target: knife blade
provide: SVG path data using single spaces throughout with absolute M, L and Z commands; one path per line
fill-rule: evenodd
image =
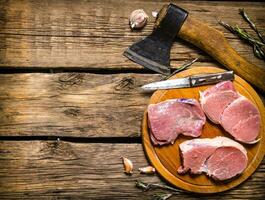
M 201 74 L 190 76 L 183 78 L 179 78 L 170 80 L 160 81 L 144 85 L 141 88 L 145 91 L 154 91 L 160 89 L 167 89 L 182 88 L 193 87 L 203 85 L 218 83 L 218 82 L 228 80 L 232 80 L 234 79 L 234 75 L 233 71 L 225 71 L 227 72 L 213 73 L 205 74 Z

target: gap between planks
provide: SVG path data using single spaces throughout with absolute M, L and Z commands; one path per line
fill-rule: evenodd
M 0 142 L 3 141 L 28 141 L 51 141 L 58 142 L 62 141 L 76 143 L 106 143 L 117 144 L 115 143 L 124 144 L 130 144 L 135 143 L 142 144 L 141 137 L 89 137 L 66 137 L 46 136 L 0 136 Z
M 14 66 L 2 66 L 0 69 L 0 74 L 7 74 L 28 73 L 80 73 L 101 74 L 124 74 L 128 73 L 143 74 L 157 74 L 157 73 L 149 69 L 143 67 L 138 69 L 134 68 L 120 68 L 116 67 L 112 68 L 103 68 L 105 67 L 99 68 L 88 68 L 90 67 L 84 68 L 80 68 L 72 66 L 73 67 L 58 67 L 54 68 L 38 67 L 34 67 Z M 188 68 L 194 67 L 207 66 L 223 68 L 225 68 L 225 67 L 221 65 L 216 61 L 210 61 L 212 62 L 200 60 L 198 59 L 193 65 Z M 183 65 L 184 64 L 193 60 L 195 59 L 186 59 L 184 60 L 172 60 L 172 62 L 177 62 L 179 63 L 175 66 L 171 66 L 171 72 L 172 72 Z

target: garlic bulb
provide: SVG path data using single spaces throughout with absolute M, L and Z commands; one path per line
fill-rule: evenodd
M 129 175 L 131 175 L 133 172 L 133 165 L 132 161 L 125 157 L 121 157 L 122 160 L 124 165 L 124 172 Z
M 154 174 L 156 170 L 154 170 L 156 169 L 151 166 L 146 166 L 148 167 L 139 168 L 140 173 L 147 174 Z
M 146 25 L 148 17 L 148 15 L 143 11 L 145 10 L 139 9 L 138 10 L 134 10 L 131 14 L 129 20 L 130 21 L 130 25 L 131 29 L 138 29 L 142 28 Z

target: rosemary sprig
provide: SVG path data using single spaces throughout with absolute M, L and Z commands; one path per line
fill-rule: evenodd
M 253 47 L 253 51 L 255 56 L 261 59 L 264 59 L 265 61 L 265 56 L 264 46 L 265 44 L 254 38 L 255 37 L 251 35 L 244 30 L 240 28 L 237 26 L 234 27 L 220 20 L 219 23 L 231 32 L 236 35 L 240 38 L 246 41 L 252 45 Z
M 142 189 L 144 191 L 146 191 L 154 189 L 164 189 L 169 190 L 174 192 L 178 192 L 180 191 L 176 189 L 167 185 L 163 184 L 159 184 L 157 183 L 153 184 L 149 183 L 145 183 L 139 180 L 136 180 L 135 184 L 137 188 Z
M 164 77 L 160 80 L 166 80 L 173 76 L 174 75 L 190 66 L 198 60 L 198 58 L 196 58 L 193 60 L 185 63 L 179 67 L 173 72 L 169 75 L 165 77 Z
M 265 46 L 259 47 L 261 46 L 255 45 L 253 46 L 253 50 L 256 56 L 261 59 L 265 59 Z
M 245 9 L 239 9 L 239 13 L 249 24 L 251 28 L 255 31 L 259 38 L 260 38 L 261 42 L 265 44 L 265 41 L 263 37 L 256 26 L 251 20 L 247 14 L 244 10 Z
M 169 193 L 156 193 L 155 195 L 154 193 L 152 200 L 166 200 L 173 196 L 173 194 Z
M 137 188 L 142 189 L 144 191 L 152 190 L 156 189 L 160 189 L 167 190 L 171 191 L 171 193 L 156 193 L 154 194 L 152 199 L 155 200 L 166 200 L 168 199 L 175 194 L 178 194 L 180 191 L 174 188 L 164 184 L 154 183 L 156 184 L 146 183 L 145 183 L 139 180 L 136 180 L 135 184 Z
M 228 30 L 234 34 L 235 34 L 240 38 L 245 40 L 251 44 L 254 45 L 254 44 L 263 46 L 264 44 L 261 42 L 255 39 L 254 36 L 251 35 L 244 30 L 240 28 L 237 26 L 234 27 L 220 20 L 219 19 L 219 24 L 220 24 L 226 28 Z

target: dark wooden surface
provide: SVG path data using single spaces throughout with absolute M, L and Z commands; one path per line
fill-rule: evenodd
M 151 95 L 141 94 L 138 89 L 140 85 L 160 79 L 161 75 L 153 74 L 122 56 L 123 49 L 151 32 L 154 20 L 150 12 L 158 10 L 166 1 L 98 1 L 38 0 L 34 1 L 26 0 L 0 0 L 0 141 L 0 199 L 18 198 L 35 199 L 39 197 L 48 198 L 123 199 L 150 199 L 155 192 L 142 192 L 134 187 L 134 181 L 138 179 L 153 183 L 162 181 L 158 176 L 138 175 L 137 168 L 149 165 L 142 148 L 140 137 L 140 128 L 144 110 Z M 223 32 L 233 47 L 243 56 L 258 66 L 265 66 L 264 62 L 255 58 L 251 47 L 241 41 L 218 24 L 216 20 L 221 19 L 233 25 L 237 24 L 253 33 L 238 13 L 238 8 L 244 8 L 263 33 L 265 33 L 265 2 L 195 1 L 174 1 L 178 5 L 188 10 L 191 14 Z M 203 196 L 180 191 L 171 199 L 217 199 L 262 199 L 265 195 L 265 161 L 246 182 L 236 188 L 220 194 Z M 171 66 L 176 67 L 188 60 L 200 58 L 193 66 L 222 66 L 197 48 L 182 41 L 177 41 L 172 48 L 171 57 Z M 142 7 L 150 16 L 148 25 L 141 31 L 130 31 L 127 18 L 132 10 Z M 125 176 L 120 156 L 126 156 L 134 162 L 136 172 L 131 176 Z M 264 100 L 264 94 L 258 93 Z

